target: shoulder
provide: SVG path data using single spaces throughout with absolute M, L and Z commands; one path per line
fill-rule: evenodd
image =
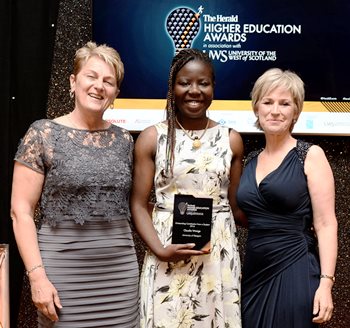
M 316 145 L 311 145 L 310 143 L 310 147 L 309 147 L 306 155 L 305 162 L 309 162 L 311 161 L 317 163 L 317 161 L 321 160 L 326 159 L 326 156 L 324 151 L 320 146 Z
M 309 180 L 313 179 L 313 181 L 322 181 L 325 182 L 328 176 L 329 179 L 333 179 L 333 175 L 332 170 L 325 153 L 322 148 L 316 145 L 312 145 L 309 149 L 305 159 L 304 171 Z M 320 180 L 320 176 L 322 179 Z
M 250 152 L 247 156 L 244 163 L 245 167 L 247 165 L 263 151 L 263 148 L 256 150 Z
M 228 135 L 229 139 L 233 141 L 243 142 L 242 141 L 242 139 L 240 133 L 239 133 L 234 129 L 226 126 L 214 121 L 215 125 L 214 126 L 217 130 L 215 131 L 219 131 L 222 135 Z
M 324 172 L 331 171 L 330 165 L 327 159 L 326 155 L 324 151 L 320 146 L 307 143 L 303 142 L 303 147 L 300 148 L 303 149 L 304 167 L 305 174 L 308 176 L 313 176 L 316 174 L 320 174 L 320 172 Z M 298 144 L 300 143 L 298 139 Z M 299 157 L 300 159 L 300 154 Z
M 235 130 L 231 128 L 227 128 L 229 129 L 229 134 L 230 146 L 233 153 L 235 155 L 239 157 L 243 157 L 244 148 L 243 143 L 243 141 L 241 135 Z
M 139 135 L 138 140 L 140 139 L 141 140 L 149 138 L 154 139 L 157 137 L 158 132 L 157 125 L 153 125 L 144 129 Z
M 305 162 L 306 157 L 311 149 L 319 146 L 315 146 L 312 144 L 299 139 L 297 141 L 296 148 L 295 148 L 299 159 L 302 164 L 306 163 Z
M 27 131 L 35 131 L 35 133 L 42 135 L 43 138 L 49 138 L 50 136 L 60 134 L 68 129 L 68 127 L 67 126 L 62 124 L 55 120 L 47 119 L 41 119 L 35 121 L 31 124 L 29 130 Z
M 41 119 L 35 121 L 31 123 L 24 136 L 21 140 L 25 140 L 25 144 L 31 141 L 36 142 L 41 139 L 42 139 L 44 135 L 47 136 L 47 135 L 51 130 L 52 132 L 52 121 L 51 121 L 47 119 Z
M 229 130 L 229 134 L 230 140 L 231 140 L 243 143 L 240 133 L 237 132 L 237 131 L 232 128 L 226 128 Z
M 37 120 L 32 123 L 31 122 L 30 128 L 37 130 L 42 130 L 46 128 L 51 127 L 54 125 L 53 121 L 48 119 L 41 119 Z
M 114 124 L 111 125 L 111 130 L 118 135 L 119 135 L 124 139 L 125 139 L 130 142 L 133 143 L 133 138 L 130 132 L 126 129 L 121 127 Z
M 153 126 L 148 127 L 142 131 L 139 135 L 136 140 L 135 147 L 137 152 L 150 152 L 154 153 L 156 148 L 158 131 L 157 133 L 157 130 L 156 125 L 151 125 Z
M 167 121 L 163 121 L 148 127 L 141 132 L 140 135 L 143 138 L 147 138 L 147 137 L 155 139 L 157 139 L 158 136 L 163 135 L 167 135 L 168 131 L 168 126 Z
M 308 152 L 308 151 L 313 145 L 314 144 L 298 139 L 297 138 L 297 142 L 296 146 L 297 150 L 304 151 Z

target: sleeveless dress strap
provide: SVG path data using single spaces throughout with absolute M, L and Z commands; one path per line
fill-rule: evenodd
M 305 159 L 308 152 L 310 148 L 313 144 L 301 140 L 297 140 L 296 150 L 298 157 L 298 158 L 302 164 L 303 165 L 304 165 Z
M 261 148 L 261 149 L 250 152 L 246 158 L 244 163 L 244 167 L 247 166 L 248 163 L 253 159 L 259 155 L 263 150 L 263 148 Z

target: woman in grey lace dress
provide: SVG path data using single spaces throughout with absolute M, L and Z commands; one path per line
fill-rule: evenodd
M 90 42 L 76 52 L 73 73 L 70 77 L 70 93 L 75 99 L 75 108 L 70 114 L 52 120 L 42 119 L 32 124 L 21 142 L 15 158 L 11 211 L 15 236 L 30 282 L 33 301 L 38 310 L 38 327 L 138 327 L 138 266 L 129 223 L 129 194 L 131 183 L 133 140 L 128 132 L 103 120 L 103 114 L 118 94 L 124 73 L 123 64 L 117 52 L 109 47 Z M 39 201 L 41 217 L 37 226 L 33 220 L 36 206 Z

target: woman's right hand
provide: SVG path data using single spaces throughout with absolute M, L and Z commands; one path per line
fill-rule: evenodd
M 209 252 L 198 250 L 193 250 L 193 247 L 195 247 L 195 243 L 189 243 L 187 244 L 171 244 L 165 247 L 157 254 L 156 254 L 158 258 L 162 261 L 167 262 L 175 262 L 188 259 L 189 257 L 193 256 L 197 256 L 202 255 L 210 253 Z
M 35 305 L 39 311 L 43 313 L 46 317 L 53 321 L 58 321 L 58 315 L 55 308 L 61 309 L 62 307 L 58 294 L 57 290 L 49 280 L 44 272 L 32 272 L 29 278 L 31 287 L 32 299 Z

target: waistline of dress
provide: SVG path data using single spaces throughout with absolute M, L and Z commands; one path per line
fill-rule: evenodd
M 62 222 L 70 222 L 73 224 L 84 225 L 85 223 L 98 224 L 102 222 L 109 223 L 113 222 L 113 224 L 118 225 L 122 227 L 130 224 L 130 217 L 127 215 L 115 215 L 107 217 L 103 216 L 90 216 L 78 215 L 80 216 L 74 215 L 63 215 L 54 217 L 48 216 L 43 216 L 41 220 L 38 222 L 39 226 L 46 224 L 54 228 L 58 224 Z
M 299 241 L 306 241 L 309 250 L 314 249 L 317 244 L 317 240 L 314 232 L 310 230 L 306 230 L 301 227 L 294 227 L 274 228 L 270 227 L 265 229 L 260 228 L 253 228 L 249 227 L 248 234 L 248 240 L 253 239 L 265 238 L 268 237 L 279 238 L 284 236 L 284 239 L 289 241 L 296 242 L 297 239 L 293 238 L 299 236 Z

